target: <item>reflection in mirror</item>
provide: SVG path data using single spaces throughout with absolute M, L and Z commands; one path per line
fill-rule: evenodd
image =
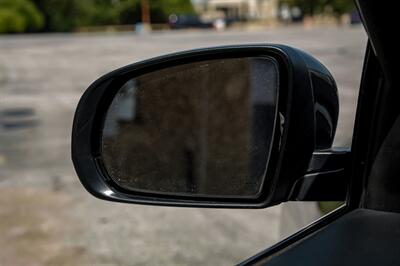
M 259 193 L 264 177 L 267 165 L 275 127 L 278 81 L 277 62 L 267 57 L 250 57 L 244 58 L 224 59 L 205 61 L 176 66 L 135 77 L 127 81 L 117 93 L 108 110 L 104 124 L 102 140 L 102 156 L 104 165 L 109 177 L 121 187 L 130 190 L 160 193 L 171 193 L 188 196 L 233 197 L 255 197 Z

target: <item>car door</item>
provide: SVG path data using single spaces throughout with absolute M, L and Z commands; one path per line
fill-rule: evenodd
M 296 52 L 290 48 L 280 46 L 276 47 L 272 46 L 260 47 L 255 46 L 251 47 L 231 47 L 211 48 L 207 50 L 202 50 L 173 55 L 168 57 L 160 58 L 140 64 L 130 66 L 116 71 L 95 82 L 89 89 L 82 99 L 75 117 L 75 123 L 73 137 L 73 158 L 77 172 L 86 188 L 94 195 L 101 198 L 116 201 L 147 204 L 179 206 L 222 207 L 227 207 L 231 206 L 238 207 L 264 207 L 287 200 L 306 200 L 314 197 L 318 200 L 340 198 L 339 194 L 344 192 L 338 188 L 344 188 L 345 181 L 353 182 L 354 175 L 361 174 L 360 170 L 354 168 L 360 163 L 358 155 L 358 149 L 363 149 L 369 145 L 359 143 L 359 138 L 365 138 L 366 134 L 364 125 L 361 122 L 367 111 L 362 109 L 365 100 L 364 89 L 370 87 L 374 84 L 382 85 L 381 81 L 384 75 L 378 76 L 383 73 L 376 70 L 380 58 L 375 49 L 372 53 L 373 38 L 370 38 L 371 42 L 367 50 L 360 101 L 359 102 L 357 122 L 353 142 L 353 148 L 350 155 L 346 152 L 338 153 L 328 153 L 328 155 L 319 153 L 314 153 L 315 158 L 315 166 L 312 162 L 309 167 L 310 174 L 313 174 L 319 177 L 324 175 L 321 185 L 317 185 L 320 181 L 314 182 L 315 180 L 312 175 L 312 181 L 309 181 L 310 176 L 306 176 L 302 179 L 297 180 L 292 188 L 287 199 L 288 191 L 281 187 L 285 185 L 287 181 L 277 180 L 278 184 L 274 196 L 266 198 L 266 201 L 237 201 L 237 202 L 227 196 L 220 198 L 214 197 L 216 192 L 211 192 L 213 196 L 208 199 L 207 194 L 208 189 L 215 188 L 214 186 L 209 187 L 205 186 L 201 196 L 190 198 L 184 193 L 192 193 L 196 194 L 197 187 L 190 183 L 189 187 L 180 189 L 187 191 L 182 194 L 170 189 L 178 189 L 170 187 L 168 184 L 158 185 L 164 188 L 159 188 L 155 191 L 149 192 L 149 190 L 158 187 L 144 183 L 134 183 L 132 191 L 132 184 L 128 185 L 123 183 L 118 183 L 120 180 L 116 177 L 120 174 L 111 173 L 111 182 L 116 181 L 118 185 L 114 187 L 102 181 L 101 175 L 114 168 L 117 172 L 120 166 L 107 165 L 101 166 L 103 158 L 99 157 L 100 167 L 90 162 L 92 157 L 96 160 L 96 154 L 99 153 L 101 157 L 101 151 L 96 151 L 95 144 L 84 144 L 92 141 L 90 133 L 93 126 L 94 134 L 98 134 L 96 130 L 97 120 L 97 114 L 92 115 L 94 111 L 91 106 L 100 106 L 102 94 L 106 92 L 106 86 L 120 86 L 117 84 L 124 84 L 131 73 L 142 71 L 145 73 L 151 69 L 154 71 L 163 71 L 163 66 L 159 64 L 164 63 L 167 68 L 171 63 L 172 67 L 180 64 L 180 60 L 188 62 L 197 62 L 199 56 L 210 59 L 219 57 L 223 58 L 231 52 L 235 55 L 241 53 L 245 54 L 252 52 L 256 53 L 257 49 L 266 49 L 264 53 L 272 55 L 275 48 L 282 49 L 292 62 L 294 67 L 295 63 Z M 342 221 L 348 219 L 351 221 L 355 219 L 361 220 L 365 219 L 368 224 L 368 217 L 372 214 L 364 210 L 351 211 L 355 209 L 351 202 L 329 215 L 318 221 L 313 225 L 296 234 L 256 257 L 244 263 L 252 263 L 262 258 L 272 262 L 283 258 L 284 262 L 286 257 L 285 252 L 281 253 L 281 257 L 275 256 L 271 259 L 268 257 L 273 255 L 281 249 L 290 247 L 290 245 L 303 240 L 308 243 L 306 238 L 311 233 L 321 229 L 322 230 L 315 234 L 315 239 L 323 238 L 325 230 L 335 230 L 337 225 L 340 229 L 343 223 L 344 230 L 348 230 L 347 223 Z M 306 134 L 303 135 L 301 127 L 307 125 L 307 121 L 300 117 L 296 124 L 297 132 L 301 135 L 297 137 L 304 143 L 294 141 L 295 145 L 291 147 L 301 152 L 296 156 L 297 162 L 294 172 L 289 171 L 289 175 L 296 175 L 297 167 L 301 167 L 298 163 L 304 154 L 300 154 L 308 149 L 308 144 L 303 142 L 310 136 Z M 301 57 L 306 60 L 305 64 L 310 67 L 311 72 L 317 71 L 318 75 L 323 75 L 324 70 L 320 69 L 318 63 L 312 60 L 308 55 L 302 54 Z M 323 156 L 327 156 L 332 165 L 325 169 L 326 165 L 318 169 L 318 163 Z M 349 196 L 353 197 L 357 190 L 361 186 L 351 183 Z M 283 122 L 290 114 L 279 112 L 281 125 L 285 126 L 287 125 Z M 307 99 L 307 89 L 293 97 Z M 314 90 L 313 94 L 317 102 L 316 107 L 320 104 L 318 97 L 319 92 Z M 220 188 L 216 191 L 224 191 L 228 194 L 237 192 L 229 191 L 227 187 Z M 365 7 L 361 11 L 369 10 L 368 4 L 360 3 L 360 7 Z M 333 119 L 326 117 L 332 115 L 324 111 L 320 113 L 329 120 Z M 314 145 L 321 145 L 322 149 L 328 147 L 316 141 Z M 324 106 L 325 110 L 333 110 L 336 108 Z M 96 176 L 95 180 L 86 178 L 89 175 Z M 294 74 L 301 73 L 300 69 L 295 68 Z M 136 82 L 145 84 L 147 83 L 139 78 Z M 332 105 L 335 99 L 330 99 L 326 101 Z M 314 185 L 317 188 L 314 193 L 310 192 Z M 305 184 L 307 194 L 302 194 Z M 374 76 L 370 74 L 371 69 L 375 70 Z M 88 129 L 81 130 L 83 123 Z M 114 102 L 102 104 L 113 106 Z M 307 110 L 307 104 L 303 103 L 303 107 Z M 378 92 L 380 92 L 380 87 L 375 87 Z M 94 145 L 94 154 L 91 146 L 89 145 Z M 362 134 L 359 130 L 360 126 L 363 131 Z M 372 129 L 369 134 L 375 134 Z M 106 127 L 108 118 L 108 116 L 105 120 Z M 366 162 L 362 161 L 363 168 Z M 102 171 L 101 167 L 105 167 L 106 169 Z M 338 218 L 339 222 L 333 223 Z M 308 185 L 308 182 L 312 182 L 312 185 Z M 357 259 L 356 253 L 353 259 Z M 290 148 L 285 146 L 284 150 Z M 122 149 L 118 148 L 117 153 Z M 279 61 L 279 56 L 275 58 Z M 371 106 L 376 107 L 376 103 Z M 328 234 L 329 238 L 333 234 Z M 314 239 L 311 235 L 309 239 Z M 299 253 L 304 255 L 304 251 Z M 366 20 L 371 19 L 367 16 Z M 162 72 L 161 76 L 166 75 Z M 113 145 L 108 143 L 106 146 Z M 319 240 L 315 242 L 320 244 Z M 114 94 L 110 94 L 112 98 Z M 284 128 L 281 132 L 285 132 Z M 377 119 L 378 122 L 382 120 Z M 288 77 L 290 83 L 290 77 Z
M 348 173 L 351 181 L 347 197 L 346 206 L 317 221 L 313 224 L 267 250 L 242 263 L 242 265 L 295 265 L 299 263 L 303 265 L 398 265 L 398 249 L 395 244 L 399 236 L 398 232 L 399 226 L 398 202 L 399 190 L 396 184 L 399 169 L 397 165 L 398 137 L 399 128 L 398 107 L 394 102 L 398 99 L 397 81 L 392 74 L 396 68 L 394 63 L 396 58 L 393 45 L 388 40 L 389 36 L 385 30 L 394 22 L 392 17 L 384 6 L 372 1 L 365 1 L 359 0 L 357 4 L 369 37 L 369 41 L 365 59 L 352 147 L 352 158 Z

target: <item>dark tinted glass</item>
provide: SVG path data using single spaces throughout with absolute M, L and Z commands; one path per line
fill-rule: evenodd
M 187 195 L 255 197 L 260 189 L 267 166 L 275 124 L 278 83 L 278 72 L 276 62 L 268 58 L 239 58 L 205 61 L 172 67 L 133 78 L 126 82 L 116 95 L 108 111 L 104 125 L 102 143 L 102 155 L 105 167 L 110 177 L 119 185 L 127 189 L 160 193 L 177 193 Z

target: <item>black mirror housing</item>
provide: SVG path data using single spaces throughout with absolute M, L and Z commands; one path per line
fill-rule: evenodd
M 72 158 L 74 166 L 82 184 L 93 195 L 101 199 L 120 202 L 169 206 L 243 208 L 262 208 L 281 203 L 288 200 L 295 183 L 306 174 L 314 151 L 330 148 L 335 134 L 339 108 L 337 89 L 333 78 L 327 69 L 318 61 L 304 52 L 297 49 L 282 45 L 242 45 L 209 48 L 177 53 L 148 60 L 123 67 L 112 72 L 95 81 L 86 91 L 79 102 L 74 119 L 72 134 Z M 165 194 L 128 190 L 120 186 L 110 177 L 105 168 L 101 152 L 101 135 L 107 111 L 119 89 L 130 78 L 176 66 L 202 61 L 246 57 L 268 57 L 276 61 L 279 69 L 279 86 L 277 104 L 277 112 L 270 156 L 260 192 L 255 197 L 249 198 L 227 197 L 210 197 L 190 196 L 178 194 Z

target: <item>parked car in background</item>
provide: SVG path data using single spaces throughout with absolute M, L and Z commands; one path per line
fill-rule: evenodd
M 168 22 L 171 29 L 175 29 L 196 28 L 212 28 L 214 27 L 214 23 L 209 21 L 202 21 L 200 17 L 196 15 L 188 14 L 178 14 L 180 15 L 175 14 L 171 14 L 169 17 L 169 21 Z

